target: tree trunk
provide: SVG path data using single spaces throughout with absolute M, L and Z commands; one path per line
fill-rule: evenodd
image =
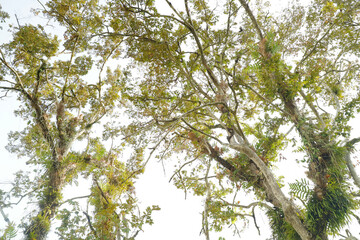
M 61 197 L 61 191 L 63 187 L 64 183 L 64 177 L 61 168 L 53 165 L 49 171 L 48 177 L 49 177 L 47 185 L 44 191 L 44 195 L 42 199 L 39 204 L 39 211 L 37 215 L 31 219 L 30 223 L 27 227 L 25 231 L 25 239 L 30 240 L 41 240 L 45 239 L 50 229 L 51 221 L 55 214 L 59 206 L 59 202 Z

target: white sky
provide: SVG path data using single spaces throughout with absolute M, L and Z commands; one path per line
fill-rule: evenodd
M 185 201 L 183 191 L 176 189 L 172 184 L 168 182 L 173 172 L 168 171 L 165 176 L 161 164 L 154 160 L 149 163 L 145 172 L 138 181 L 136 188 L 137 197 L 140 199 L 143 208 L 150 205 L 159 205 L 162 211 L 154 211 L 153 216 L 155 224 L 144 228 L 145 232 L 140 232 L 136 240 L 163 239 L 168 239 L 177 240 L 190 239 L 194 240 L 201 239 L 205 239 L 204 235 L 199 236 L 201 228 L 201 213 L 203 209 L 203 202 L 204 198 L 192 196 L 189 193 Z M 10 155 L 5 149 L 7 142 L 7 134 L 12 130 L 19 130 L 25 125 L 19 118 L 15 118 L 13 112 L 17 107 L 18 103 L 14 97 L 0 100 L 1 117 L 0 134 L 0 189 L 13 179 L 13 175 L 17 170 L 26 168 L 25 159 L 19 159 L 14 155 Z M 7 11 L 12 17 L 16 14 L 21 24 L 31 23 L 34 24 L 32 14 L 28 11 L 32 7 L 38 7 L 39 5 L 36 0 L 0 0 L 3 10 Z M 264 240 L 270 237 L 269 229 L 266 226 L 267 219 L 257 210 L 257 220 L 263 235 L 259 237 L 251 219 L 249 219 L 249 228 L 242 234 L 240 239 L 255 239 Z M 282 172 L 291 183 L 300 175 L 303 175 L 303 169 L 293 169 L 293 162 L 297 156 L 291 154 L 292 158 L 285 156 L 290 160 L 282 163 Z M 18 220 L 23 213 L 29 211 L 23 209 L 23 206 L 16 206 L 10 213 L 8 209 L 5 210 L 9 217 L 13 221 Z M 225 231 L 220 234 L 211 234 L 211 239 L 216 239 L 220 236 L 226 237 L 227 240 L 236 239 L 240 238 L 234 237 L 230 231 Z M 80 184 L 80 188 L 66 190 L 69 194 L 75 192 L 77 196 L 86 195 L 86 189 Z M 6 42 L 10 36 L 2 30 L 0 33 L 0 42 Z M 286 4 L 289 2 L 288 1 L 272 1 L 274 6 L 280 6 L 279 3 Z M 0 216 L 0 227 L 5 225 L 4 219 Z M 56 235 L 52 234 L 47 239 L 56 239 Z M 355 120 L 353 125 L 359 125 Z M 20 235 L 15 239 L 20 239 Z

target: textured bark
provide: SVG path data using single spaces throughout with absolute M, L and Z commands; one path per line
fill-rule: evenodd
M 357 174 L 353 164 L 351 161 L 350 154 L 351 153 L 347 152 L 345 157 L 347 166 L 356 186 L 358 186 L 360 189 L 360 179 Z
M 300 212 L 286 196 L 284 195 L 276 181 L 276 180 L 272 173 L 265 164 L 253 150 L 249 147 L 243 145 L 237 144 L 231 144 L 230 147 L 244 154 L 253 161 L 257 168 L 253 170 L 254 174 L 252 175 L 246 174 L 239 172 L 237 168 L 227 161 L 219 156 L 219 155 L 208 143 L 206 148 L 210 150 L 210 156 L 212 157 L 220 164 L 231 172 L 235 174 L 235 176 L 241 180 L 246 181 L 250 181 L 254 183 L 254 187 L 258 189 L 263 189 L 266 194 L 266 200 L 271 203 L 276 207 L 282 209 L 284 213 L 286 221 L 290 223 L 301 237 L 303 239 L 308 240 L 313 239 L 310 233 L 299 218 Z M 254 171 L 259 171 L 258 174 Z
M 264 184 L 265 188 L 265 191 L 268 195 L 273 197 L 276 201 L 273 202 L 275 206 L 279 203 L 282 210 L 283 210 L 286 221 L 290 223 L 294 228 L 301 238 L 305 240 L 311 240 L 312 236 L 305 226 L 301 220 L 298 215 L 299 212 L 293 204 L 284 194 L 281 190 L 274 176 L 265 164 L 253 150 L 249 147 L 243 145 L 237 144 L 231 144 L 230 147 L 246 155 L 254 162 L 261 172 L 263 174 L 266 184 Z

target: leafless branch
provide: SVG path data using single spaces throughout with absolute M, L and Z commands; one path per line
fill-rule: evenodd
M 251 203 L 248 205 L 243 205 L 232 203 L 230 203 L 225 200 L 221 198 L 220 198 L 223 202 L 224 204 L 235 207 L 244 208 L 251 208 L 255 206 L 259 206 L 268 208 L 269 209 L 274 209 L 271 206 L 263 202 L 255 202 Z
M 199 155 L 197 156 L 193 159 L 185 163 L 177 169 L 171 177 L 170 176 L 169 182 L 171 182 L 174 176 L 180 172 L 182 168 L 183 168 L 187 165 L 192 163 L 198 159 Z
M 80 196 L 71 198 L 66 200 L 59 204 L 62 205 L 68 202 L 79 199 L 88 198 L 92 195 L 90 194 L 88 195 Z
M 95 236 L 97 239 L 98 237 L 98 235 L 96 231 L 92 225 L 90 216 L 89 215 L 87 212 L 83 211 L 83 212 L 86 217 L 90 228 L 92 232 Z
M 350 153 L 350 152 L 355 144 L 359 142 L 360 142 L 360 138 L 354 138 L 350 140 L 345 144 L 345 146 L 347 149 L 347 151 L 345 157 L 346 163 L 349 170 L 350 174 L 352 177 L 356 186 L 360 188 L 360 179 L 356 172 L 356 171 L 353 164 L 351 160 Z
M 254 224 L 257 230 L 259 235 L 261 235 L 259 226 L 257 224 L 255 213 L 255 206 L 253 206 L 252 211 L 252 215 L 254 222 Z
M 38 187 L 22 195 L 20 195 L 20 199 L 16 202 L 7 203 L 6 205 L 9 206 L 13 205 L 17 205 L 26 197 L 31 194 L 40 189 L 41 186 L 38 186 Z

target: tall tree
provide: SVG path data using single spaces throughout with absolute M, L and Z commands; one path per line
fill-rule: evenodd
M 231 223 L 240 215 L 239 210 L 257 205 L 265 207 L 276 239 L 328 239 L 328 234 L 337 234 L 347 222 L 358 204 L 356 197 L 358 190 L 351 192 L 349 176 L 353 178 L 355 185 L 360 186 L 349 155 L 360 138 L 349 139 L 351 131 L 349 121 L 358 112 L 359 96 L 358 92 L 359 82 L 359 3 L 355 1 L 311 1 L 307 6 L 294 2 L 281 13 L 272 15 L 266 9 L 266 3 L 259 2 L 252 4 L 245 0 L 212 1 L 198 0 L 184 0 L 182 5 L 166 0 L 168 14 L 159 8 L 156 1 L 128 1 L 114 0 L 108 2 L 108 19 L 106 31 L 97 33 L 106 39 L 117 38 L 123 39 L 126 46 L 126 57 L 133 59 L 131 68 L 138 68 L 143 76 L 134 75 L 121 81 L 122 101 L 127 101 L 133 122 L 126 133 L 129 140 L 138 133 L 145 134 L 150 141 L 155 141 L 159 156 L 165 158 L 179 151 L 187 154 L 187 158 L 193 159 L 183 164 L 173 178 L 179 188 L 193 189 L 194 193 L 206 196 L 203 231 L 209 240 L 209 229 L 220 229 L 224 223 Z M 307 176 L 311 181 L 311 185 L 305 178 L 291 185 L 293 195 L 303 200 L 304 206 L 295 203 L 286 195 L 272 169 L 278 164 L 280 152 L 292 141 L 305 156 L 304 161 L 307 165 Z M 255 193 L 259 202 L 246 206 L 224 201 L 226 193 L 236 191 L 236 186 L 248 188 Z M 233 189 L 225 188 L 210 179 L 209 173 L 213 173 L 220 182 L 225 175 L 232 181 Z M 288 157 L 295 167 L 302 163 Z M 189 164 L 193 166 L 188 174 L 184 167 Z
M 2 191 L 0 205 L 2 212 L 14 202 L 14 197 L 19 202 L 25 198 L 38 201 L 38 209 L 22 223 L 26 239 L 45 239 L 55 216 L 62 221 L 57 231 L 61 239 L 80 239 L 86 237 L 101 239 L 130 239 L 139 232 L 143 224 L 152 222 L 150 213 L 158 207 L 150 207 L 143 213 L 138 212 L 133 183 L 136 176 L 142 172 L 140 164 L 142 155 L 138 152 L 126 161 L 118 158 L 122 146 L 114 143 L 108 149 L 102 144 L 101 135 L 92 132 L 93 126 L 100 123 L 104 117 L 108 118 L 116 113 L 113 109 L 118 101 L 120 88 L 117 82 L 122 73 L 117 68 L 113 71 L 106 67 L 107 60 L 117 49 L 117 44 L 103 48 L 101 57 L 91 56 L 92 49 L 85 36 L 91 30 L 91 24 L 82 27 L 79 20 L 69 19 L 66 11 L 72 11 L 73 16 L 81 13 L 84 20 L 98 8 L 95 1 L 90 5 L 86 3 L 70 6 L 62 5 L 57 10 L 67 24 L 62 45 L 57 36 L 50 35 L 48 25 L 19 25 L 13 29 L 13 39 L 0 47 L 0 73 L 1 71 L 0 88 L 3 98 L 10 94 L 16 95 L 21 104 L 15 114 L 27 121 L 27 127 L 21 131 L 11 132 L 7 149 L 21 157 L 28 158 L 27 164 L 34 170 L 33 174 L 23 171 L 18 172 L 12 189 L 8 192 Z M 77 196 L 66 200 L 62 199 L 62 192 L 65 186 L 77 179 L 80 174 L 93 180 L 87 196 Z M 71 208 L 79 213 L 79 205 L 75 199 L 88 198 L 88 208 L 81 215 L 72 213 Z M 102 133 L 104 141 L 111 141 L 117 133 L 108 125 Z M 15 227 L 6 216 L 9 225 L 3 237 L 6 239 Z M 77 151 L 73 145 L 82 142 L 87 146 Z M 5 13 L 1 13 L 2 18 L 8 17 Z M 65 209 L 61 207 L 70 203 Z

